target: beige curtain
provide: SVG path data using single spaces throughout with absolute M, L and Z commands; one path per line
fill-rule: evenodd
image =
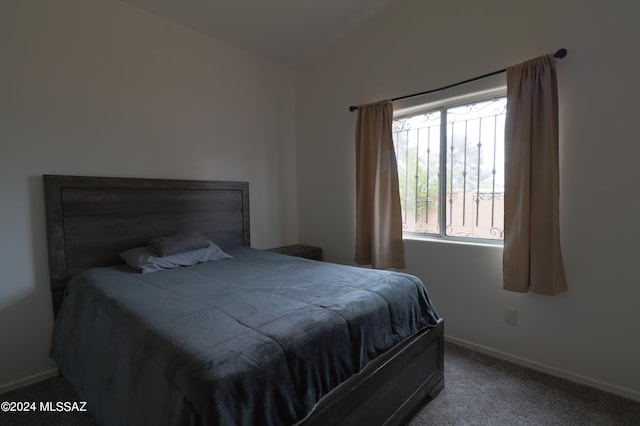
M 393 106 L 390 100 L 358 107 L 358 114 L 356 128 L 356 247 L 355 262 L 362 265 L 370 265 L 374 268 L 404 268 L 405 264 L 402 236 L 401 210 L 398 181 L 396 158 L 393 145 L 392 132 Z
M 505 159 L 506 167 L 504 252 L 503 259 L 504 289 L 520 292 L 532 292 L 551 295 L 567 291 L 560 245 L 559 214 L 558 108 L 556 71 L 554 55 L 547 55 L 507 68 L 507 112 L 505 136 Z

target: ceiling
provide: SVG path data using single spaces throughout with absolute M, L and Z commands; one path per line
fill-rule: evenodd
M 394 0 L 122 0 L 127 3 L 182 25 L 210 35 L 216 38 L 289 67 L 297 67 L 323 50 L 379 10 Z

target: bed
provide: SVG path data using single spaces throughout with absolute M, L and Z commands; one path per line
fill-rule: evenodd
M 424 398 L 433 398 L 443 387 L 443 321 L 436 313 L 421 282 L 412 275 L 332 264 L 252 249 L 250 245 L 249 187 L 247 182 L 198 181 L 87 177 L 44 175 L 44 182 L 52 299 L 56 320 L 51 352 L 61 371 L 101 424 L 299 424 L 303 425 L 350 424 L 399 424 Z M 147 244 L 149 239 L 187 230 L 195 231 L 219 245 L 231 258 L 145 274 L 124 265 L 118 253 Z

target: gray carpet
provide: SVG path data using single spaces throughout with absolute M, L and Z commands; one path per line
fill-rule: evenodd
M 593 426 L 640 425 L 640 403 L 524 368 L 448 343 L 445 347 L 445 388 L 434 400 L 416 410 L 404 426 L 439 425 L 558 425 Z M 77 396 L 63 378 L 54 378 L 0 395 L 0 401 L 78 401 Z M 88 413 L 41 412 L 29 413 L 0 413 L 0 425 L 14 426 L 23 425 L 48 425 L 91 426 L 98 424 Z
M 436 398 L 418 410 L 407 424 L 408 426 L 431 425 L 556 425 L 595 426 L 640 425 L 640 403 L 519 366 L 458 346 L 448 343 L 445 346 L 445 387 Z

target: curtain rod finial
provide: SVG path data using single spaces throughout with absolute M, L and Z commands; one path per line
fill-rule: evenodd
M 352 112 L 358 109 L 358 107 L 356 106 L 350 106 L 349 109 L 350 112 Z
M 561 48 L 555 52 L 554 57 L 562 59 L 560 58 L 562 58 L 566 57 L 567 53 L 567 49 L 563 48 Z

